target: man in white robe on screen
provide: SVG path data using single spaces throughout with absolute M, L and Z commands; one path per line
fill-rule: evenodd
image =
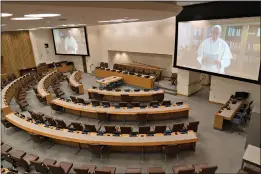
M 70 30 L 68 31 L 68 35 L 65 39 L 65 49 L 68 54 L 77 54 L 78 46 L 77 42 L 72 35 L 72 31 Z
M 232 56 L 230 49 L 228 45 L 224 40 L 220 38 L 222 30 L 221 26 L 219 25 L 215 25 L 212 29 L 212 33 L 211 37 L 208 38 L 203 41 L 202 42 L 199 47 L 197 51 L 197 59 L 198 61 L 201 65 L 201 70 L 217 73 L 221 74 L 225 74 L 225 68 L 229 66 L 230 64 L 230 60 Z

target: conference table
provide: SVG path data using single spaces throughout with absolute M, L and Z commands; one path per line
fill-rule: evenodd
M 25 75 L 20 77 L 11 82 L 6 86 L 2 89 L 1 94 L 2 96 L 1 100 L 2 99 L 1 109 L 4 115 L 5 115 L 11 112 L 10 103 L 12 99 L 16 94 L 18 91 L 16 90 L 20 90 L 22 87 L 24 85 L 28 83 L 33 80 L 33 76 L 31 74 L 27 74 Z
M 112 76 L 122 77 L 124 82 L 125 83 L 131 85 L 145 88 L 149 89 L 153 89 L 154 87 L 155 76 L 146 75 L 142 74 L 135 73 L 134 72 L 132 76 L 128 71 L 114 70 L 106 68 L 97 68 L 96 67 L 95 72 L 96 77 L 103 78 L 109 77 Z
M 100 88 L 93 89 L 91 88 L 86 91 L 88 91 L 88 95 L 92 97 L 91 98 L 95 98 L 95 94 L 98 94 L 103 96 L 103 100 L 108 101 L 118 101 L 118 102 L 122 101 L 121 96 L 124 95 L 129 95 L 131 99 L 130 98 L 131 102 L 147 102 L 155 100 L 154 97 L 156 95 L 162 95 L 164 96 L 164 90 L 160 89 L 155 90 L 151 89 L 147 90 L 148 91 L 140 90 L 137 91 L 133 90 L 129 90 L 128 92 L 122 89 L 113 90 L 99 89 Z M 162 97 L 162 101 L 164 98 L 164 97 Z
M 80 94 L 84 94 L 84 89 L 83 84 L 79 83 L 79 82 L 82 77 L 82 72 L 80 71 L 75 71 L 70 75 L 69 79 L 69 83 L 71 88 L 73 88 L 77 89 L 76 91 Z
M 96 132 L 91 132 L 85 133 L 81 131 L 76 131 L 68 132 L 68 129 L 63 129 L 57 130 L 56 127 L 47 127 L 43 124 L 37 124 L 32 120 L 30 120 L 26 117 L 22 118 L 19 114 L 11 113 L 7 115 L 4 118 L 14 125 L 22 129 L 27 132 L 51 138 L 58 141 L 58 142 L 65 143 L 73 145 L 82 144 L 93 144 L 106 145 L 111 146 L 110 151 L 123 151 L 121 152 L 129 151 L 136 151 L 141 149 L 136 147 L 148 147 L 148 151 L 157 151 L 161 150 L 161 145 L 182 144 L 191 144 L 191 146 L 195 148 L 196 143 L 198 140 L 197 136 L 194 131 L 189 131 L 184 134 L 178 132 L 177 135 L 174 132 L 169 135 L 160 134 L 156 134 L 153 136 L 149 136 L 145 134 L 141 134 L 134 137 L 127 134 L 120 134 L 119 136 L 115 136 L 112 134 L 104 134 L 103 136 L 99 136 Z
M 52 78 L 56 77 L 57 72 L 56 70 L 52 72 L 51 72 L 46 75 L 38 82 L 37 86 L 37 90 L 41 97 L 46 99 L 47 104 L 49 104 L 50 103 L 52 99 L 52 95 L 51 93 L 47 91 L 48 87 L 52 84 L 51 83 Z
M 237 99 L 235 104 L 232 103 L 234 99 L 229 99 L 221 109 L 216 113 L 215 112 L 214 127 L 215 129 L 222 130 L 223 128 L 224 120 L 229 120 L 229 121 L 233 119 L 236 114 L 240 109 L 244 103 L 244 100 L 243 100 L 238 101 Z M 230 109 L 228 109 L 225 107 L 223 107 L 227 105 L 228 105 Z
M 124 78 L 120 77 L 115 76 L 111 76 L 101 79 L 95 81 L 102 87 L 105 87 L 111 84 L 112 83 L 114 83 L 122 80 Z
M 181 118 L 188 118 L 190 107 L 189 105 L 185 103 L 180 106 L 174 104 L 168 107 L 164 106 L 159 106 L 158 108 L 148 107 L 143 108 L 137 107 L 130 108 L 124 107 L 117 108 L 113 106 L 106 108 L 108 107 L 100 106 L 95 106 L 95 107 L 91 104 L 86 105 L 79 103 L 74 103 L 70 101 L 67 101 L 63 99 L 58 98 L 51 101 L 51 104 L 57 106 L 55 107 L 63 108 L 65 112 L 89 118 L 99 119 L 99 113 L 108 115 L 110 121 L 137 121 L 137 118 L 138 114 L 147 114 L 148 116 L 147 121 L 164 120 L 171 120 Z

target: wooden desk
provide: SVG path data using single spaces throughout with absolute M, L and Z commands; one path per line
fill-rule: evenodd
M 131 101 L 134 102 L 146 102 L 153 101 L 153 95 L 157 94 L 161 94 L 164 95 L 164 91 L 161 89 L 154 91 L 156 90 L 151 90 L 144 92 L 146 91 L 141 90 L 137 92 L 136 92 L 132 90 L 128 92 L 123 91 L 125 90 L 117 91 L 113 90 L 111 91 L 96 89 L 88 89 L 88 95 L 92 97 L 93 95 L 91 94 L 96 93 L 103 95 L 103 99 L 106 101 L 121 101 L 121 95 L 127 95 L 131 96 Z
M 57 130 L 53 127 L 49 128 L 42 125 L 38 125 L 33 123 L 33 121 L 28 121 L 17 116 L 13 113 L 12 113 L 5 116 L 6 119 L 14 125 L 26 131 L 27 132 L 51 138 L 56 140 L 79 144 L 95 144 L 106 145 L 121 148 L 126 147 L 127 150 L 130 147 L 149 147 L 157 146 L 161 148 L 162 145 L 193 143 L 194 147 L 198 139 L 196 135 L 193 131 L 190 131 L 186 134 L 182 134 L 178 133 L 178 135 L 172 134 L 168 136 L 164 136 L 163 134 L 157 134 L 154 136 L 140 135 L 136 137 L 130 137 L 129 135 L 123 134 L 120 136 L 112 136 L 112 134 L 106 134 L 103 136 L 98 136 L 97 133 L 91 132 L 83 135 L 81 131 L 68 132 L 68 130 L 66 129 Z
M 115 76 L 122 77 L 124 82 L 130 85 L 146 88 L 150 89 L 154 88 L 154 84 L 155 78 L 154 76 L 150 76 L 149 78 L 145 78 L 146 75 L 141 75 L 141 77 L 139 77 L 135 75 L 124 74 L 123 72 L 119 72 L 118 70 L 115 72 L 113 72 L 109 70 L 101 69 L 97 69 L 96 67 L 95 74 L 96 76 L 102 78 L 108 77 L 111 76 Z M 137 74 L 136 72 L 135 74 Z
M 23 76 L 22 76 L 11 82 L 6 86 L 5 86 L 1 92 L 2 96 L 2 104 L 1 109 L 4 115 L 5 115 L 11 112 L 10 106 L 9 105 L 12 99 L 15 95 L 24 85 L 28 83 L 28 82 L 33 80 L 33 76 L 31 74 L 27 74 Z
M 92 104 L 87 105 L 77 104 L 70 102 L 65 101 L 58 98 L 51 101 L 51 103 L 59 107 L 60 107 L 64 108 L 66 113 L 67 112 L 76 115 L 84 116 L 85 117 L 98 119 L 98 113 L 105 113 L 109 115 L 109 119 L 112 121 L 136 121 L 137 119 L 137 114 L 147 114 L 149 115 L 147 120 L 149 121 L 160 120 L 172 120 L 178 118 L 188 118 L 188 116 L 190 108 L 188 104 L 184 104 L 180 106 L 175 105 L 169 106 L 171 107 L 159 106 L 158 108 L 148 107 L 142 109 L 139 107 L 135 107 L 130 109 L 122 107 L 118 109 L 114 107 L 105 108 L 102 106 L 93 107 Z
M 72 89 L 73 88 L 77 88 L 78 93 L 80 94 L 84 94 L 84 89 L 83 84 L 79 83 L 79 82 L 82 77 L 82 72 L 80 71 L 76 71 L 72 73 L 69 78 L 69 83 Z
M 223 128 L 223 124 L 224 120 L 232 120 L 233 118 L 239 110 L 244 103 L 243 99 L 242 101 L 238 101 L 236 102 L 238 103 L 234 104 L 233 105 L 231 100 L 227 100 L 229 101 L 225 104 L 229 103 L 230 110 L 227 110 L 225 107 L 220 113 L 218 112 L 215 114 L 214 127 L 216 129 L 222 130 Z
M 97 80 L 96 81 L 97 83 L 104 87 L 105 87 L 114 82 L 115 82 L 119 81 L 123 79 L 122 77 L 112 76 L 110 76 L 105 78 Z
M 249 144 L 247 147 L 247 148 L 244 154 L 241 168 L 243 169 L 244 165 L 244 163 L 247 163 L 255 166 L 260 168 L 260 148 Z
M 49 104 L 51 102 L 52 98 L 51 92 L 50 94 L 47 90 L 48 88 L 51 84 L 52 77 L 53 79 L 56 75 L 57 71 L 52 71 L 54 72 L 49 73 L 41 79 L 37 85 L 37 90 L 41 97 L 46 99 L 47 104 Z

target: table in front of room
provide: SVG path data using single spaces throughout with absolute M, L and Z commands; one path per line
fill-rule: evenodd
M 249 144 L 247 147 L 247 149 L 246 149 L 244 154 L 241 168 L 243 169 L 244 165 L 244 163 L 247 163 L 255 166 L 260 168 L 260 148 Z
M 115 83 L 116 82 L 121 81 L 124 79 L 121 77 L 114 76 L 110 76 L 102 79 L 96 80 L 96 81 L 100 86 L 105 87 L 109 86 L 111 83 Z

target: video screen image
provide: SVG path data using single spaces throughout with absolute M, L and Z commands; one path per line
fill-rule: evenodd
M 253 80 L 258 80 L 260 65 L 260 17 L 249 17 L 245 18 L 237 18 L 213 20 L 190 21 L 186 22 L 178 22 L 178 45 L 176 65 L 183 67 L 221 74 Z
M 53 34 L 55 45 L 56 53 L 59 54 L 64 54 L 83 55 L 88 55 L 87 47 L 86 43 L 87 44 L 84 27 L 80 27 L 82 28 L 71 28 L 57 29 L 53 29 Z

